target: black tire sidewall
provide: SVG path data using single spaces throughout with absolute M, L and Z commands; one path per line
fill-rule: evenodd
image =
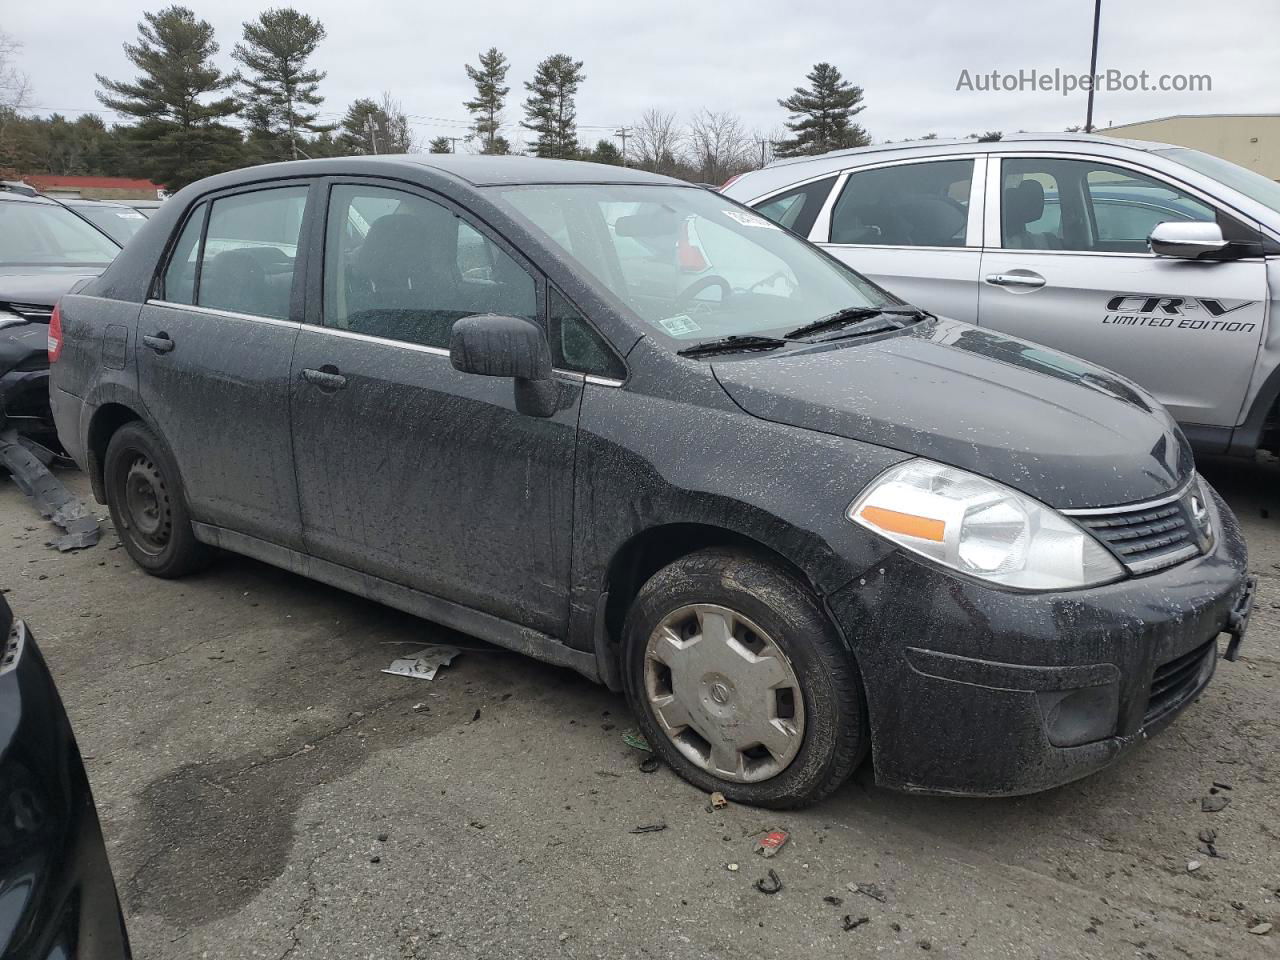
M 650 746 L 680 775 L 705 791 L 718 791 L 734 801 L 758 806 L 783 808 L 811 804 L 840 785 L 865 755 L 870 737 L 857 667 L 818 601 L 807 588 L 773 563 L 734 551 L 705 550 L 682 559 L 659 571 L 643 586 L 628 614 L 624 630 L 625 686 L 634 714 Z M 800 751 L 783 772 L 766 781 L 743 784 L 719 779 L 691 762 L 669 741 L 651 712 L 643 689 L 644 649 L 651 631 L 674 609 L 696 603 L 718 604 L 738 611 L 765 631 L 785 653 L 799 681 L 805 709 L 805 733 Z

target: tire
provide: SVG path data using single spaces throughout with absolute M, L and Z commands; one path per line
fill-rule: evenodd
M 711 548 L 680 558 L 646 581 L 629 610 L 624 627 L 625 684 L 630 705 L 651 748 L 683 778 L 705 791 L 718 791 L 736 802 L 768 808 L 792 808 L 813 804 L 838 788 L 864 759 L 871 739 L 858 668 L 817 599 L 803 583 L 774 563 L 735 549 Z
M 134 561 L 148 573 L 161 578 L 177 578 L 196 571 L 208 564 L 212 550 L 195 538 L 176 466 L 166 447 L 148 427 L 137 420 L 122 425 L 110 438 L 104 458 L 104 483 L 108 507 L 118 536 Z

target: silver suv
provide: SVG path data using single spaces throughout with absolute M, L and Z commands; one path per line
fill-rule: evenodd
M 807 238 L 918 306 L 1089 359 L 1126 375 L 1152 392 L 1178 420 L 1197 452 L 1251 455 L 1258 447 L 1280 452 L 1280 334 L 1273 315 L 1280 300 L 1280 184 L 1216 157 L 1177 146 L 1082 135 L 1021 135 L 990 143 L 939 140 L 868 147 L 779 162 L 731 181 L 722 191 Z

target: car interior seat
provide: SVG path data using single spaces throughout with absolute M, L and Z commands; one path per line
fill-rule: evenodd
M 1044 214 L 1045 202 L 1043 185 L 1036 179 L 1025 179 L 1014 187 L 1005 189 L 1002 195 L 1004 246 L 1016 249 L 1060 249 L 1062 245 L 1059 237 L 1029 230 L 1027 225 L 1041 219 Z
M 288 293 L 281 304 L 272 294 L 261 262 L 245 249 L 224 250 L 211 258 L 201 271 L 199 297 L 199 305 L 240 313 L 280 318 L 288 317 Z

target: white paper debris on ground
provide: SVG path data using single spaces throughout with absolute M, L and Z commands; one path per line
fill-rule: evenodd
M 444 645 L 432 645 L 423 648 L 405 657 L 395 659 L 388 668 L 382 669 L 383 673 L 432 681 L 440 667 L 449 665 L 462 651 L 456 647 Z

